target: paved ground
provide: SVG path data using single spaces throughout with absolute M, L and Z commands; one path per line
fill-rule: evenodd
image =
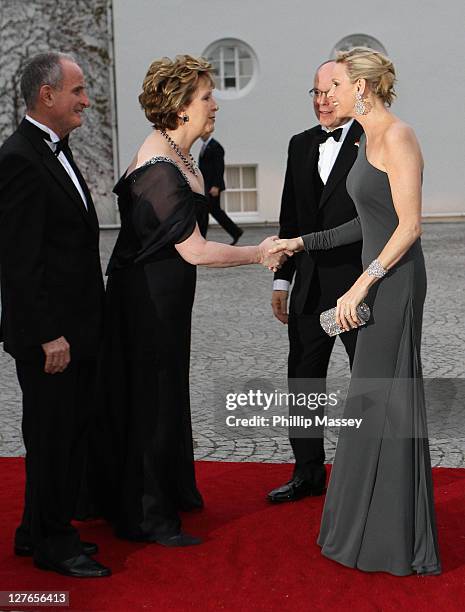
M 199 269 L 197 292 L 193 320 L 191 383 L 193 423 L 197 459 L 249 461 L 290 461 L 292 457 L 285 428 L 265 429 L 227 428 L 224 424 L 228 412 L 225 408 L 225 392 L 259 388 L 263 390 L 284 390 L 287 350 L 287 330 L 271 316 L 270 303 L 271 274 L 256 265 L 229 269 Z M 465 402 L 465 325 L 465 224 L 438 224 L 425 224 L 423 242 L 427 262 L 429 286 L 424 318 L 422 354 L 430 421 L 430 435 L 433 465 L 465 467 L 465 420 L 462 415 Z M 0 455 L 19 455 L 23 453 L 20 430 L 20 397 L 12 360 L 6 354 L 0 354 Z M 330 366 L 330 383 L 328 391 L 344 384 L 347 376 L 347 362 L 341 342 L 337 341 Z M 240 244 L 254 244 L 275 229 L 249 228 L 244 235 Z M 106 230 L 102 235 L 102 258 L 105 265 L 115 239 L 116 232 Z M 326 444 L 328 459 L 333 458 L 338 429 L 326 428 Z M 225 241 L 227 236 L 219 229 L 212 229 L 209 238 Z

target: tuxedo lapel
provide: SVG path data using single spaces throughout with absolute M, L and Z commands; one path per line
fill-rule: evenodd
M 95 231 L 99 232 L 99 225 L 97 216 L 95 208 L 91 194 L 86 182 L 74 160 L 72 155 L 68 159 L 77 177 L 85 196 L 87 204 L 87 211 L 85 211 L 85 215 L 87 219 L 91 224 Z M 81 197 L 79 193 L 79 200 L 83 206 L 84 204 Z
M 325 186 L 320 200 L 319 207 L 323 206 L 339 182 L 346 177 L 356 158 L 358 153 L 358 147 L 355 143 L 359 141 L 362 131 L 361 125 L 354 121 L 347 134 L 332 169 Z
M 55 155 L 50 150 L 50 155 L 46 153 L 42 156 L 44 164 L 54 180 L 58 182 L 63 189 L 67 194 L 72 202 L 77 208 L 84 220 L 94 232 L 95 230 L 94 217 L 95 213 L 91 198 L 87 197 L 88 211 L 83 201 L 71 178 Z M 83 184 L 82 174 L 80 183 Z M 74 164 L 74 169 L 76 174 L 76 168 Z M 94 210 L 94 214 L 90 213 Z
M 24 119 L 17 130 L 24 135 L 41 156 L 45 166 L 53 178 L 62 188 L 79 211 L 85 221 L 93 231 L 98 231 L 98 222 L 90 193 L 86 184 L 73 159 L 71 164 L 85 194 L 88 206 L 88 211 L 83 201 L 71 178 L 53 152 L 30 122 Z M 34 129 L 29 129 L 30 124 Z
M 311 141 L 310 146 L 308 152 L 308 156 L 305 162 L 305 172 L 306 176 L 313 176 L 314 171 L 315 167 L 318 162 L 319 150 L 319 143 L 317 138 L 313 137 Z
M 306 144 L 306 147 L 301 156 L 301 167 L 299 173 L 300 188 L 305 195 L 304 200 L 308 202 L 303 213 L 311 224 L 318 206 L 318 202 L 315 200 L 314 193 L 312 186 L 313 178 L 316 164 L 318 163 L 319 145 L 317 138 L 313 135 L 309 133 L 309 138 Z

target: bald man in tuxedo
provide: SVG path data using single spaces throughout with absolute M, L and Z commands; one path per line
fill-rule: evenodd
M 357 145 L 362 132 L 360 125 L 352 120 L 338 117 L 334 106 L 327 96 L 330 87 L 334 61 L 327 61 L 317 69 L 311 94 L 318 125 L 292 137 L 289 145 L 287 166 L 281 204 L 279 237 L 288 238 L 335 227 L 358 216 L 346 188 L 346 179 L 359 151 Z M 298 254 L 288 259 L 274 277 L 272 300 L 273 313 L 280 322 L 288 325 L 289 346 L 288 371 L 289 390 L 294 392 L 325 393 L 328 366 L 335 339 L 327 336 L 321 327 L 319 317 L 322 312 L 336 305 L 336 300 L 349 289 L 361 273 L 361 242 L 327 251 Z M 298 500 L 306 496 L 321 495 L 325 492 L 326 476 L 324 463 L 325 457 L 322 427 L 305 430 L 290 428 L 290 442 L 296 459 L 292 479 L 267 494 L 269 501 L 278 503 Z M 357 329 L 340 335 L 351 367 L 356 345 Z M 290 406 L 291 414 L 302 415 L 302 409 Z M 288 311 L 289 287 L 294 282 Z

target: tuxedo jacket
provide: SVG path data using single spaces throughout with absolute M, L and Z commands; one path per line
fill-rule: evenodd
M 205 184 L 205 193 L 207 194 L 212 186 L 218 187 L 220 191 L 225 190 L 224 175 L 224 150 L 219 142 L 212 138 L 209 142 L 204 151 L 203 155 L 199 157 L 199 167 L 202 173 Z
M 99 256 L 99 230 L 97 217 L 90 193 L 78 169 L 74 168 L 86 196 L 88 211 L 68 174 L 42 137 L 38 129 L 25 118 L 12 136 L 8 138 L 0 149 L 0 269 L 2 310 L 0 334 L 5 350 L 17 359 L 25 360 L 43 358 L 41 344 L 64 336 L 71 345 L 71 359 L 96 357 L 101 337 L 103 297 L 104 289 Z
M 322 131 L 319 125 L 292 137 L 289 145 L 287 166 L 281 204 L 279 236 L 285 238 L 301 236 L 308 233 L 335 227 L 358 216 L 354 204 L 346 190 L 346 178 L 358 154 L 358 142 L 362 132 L 361 125 L 354 121 L 347 134 L 325 185 L 323 185 L 318 173 L 319 143 L 317 135 Z M 294 280 L 290 303 L 290 313 L 302 314 L 311 290 L 320 292 L 319 311 L 336 306 L 336 300 L 348 290 L 361 272 L 361 242 L 325 251 L 316 251 L 312 254 L 300 253 L 288 259 L 283 266 L 275 275 L 275 279 Z M 318 283 L 313 282 L 318 275 Z

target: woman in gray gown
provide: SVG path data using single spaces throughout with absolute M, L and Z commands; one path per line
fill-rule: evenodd
M 366 48 L 356 48 L 338 55 L 328 96 L 341 116 L 356 118 L 366 132 L 360 141 L 358 157 L 347 179 L 347 187 L 359 214 L 357 219 L 336 228 L 289 240 L 279 240 L 273 252 L 284 250 L 289 253 L 333 248 L 363 239 L 363 273 L 349 290 L 336 303 L 336 323 L 346 331 L 358 326 L 357 306 L 364 301 L 371 307 L 371 318 L 367 325 L 360 328 L 344 416 L 362 418 L 362 427 L 356 431 L 341 431 L 325 503 L 318 542 L 324 555 L 344 565 L 367 571 L 384 571 L 399 576 L 411 574 L 439 574 L 441 569 L 438 551 L 420 355 L 422 318 L 426 287 L 426 276 L 421 244 L 421 190 L 423 163 L 420 149 L 413 130 L 387 110 L 394 96 L 395 71 L 391 61 L 382 54 Z

